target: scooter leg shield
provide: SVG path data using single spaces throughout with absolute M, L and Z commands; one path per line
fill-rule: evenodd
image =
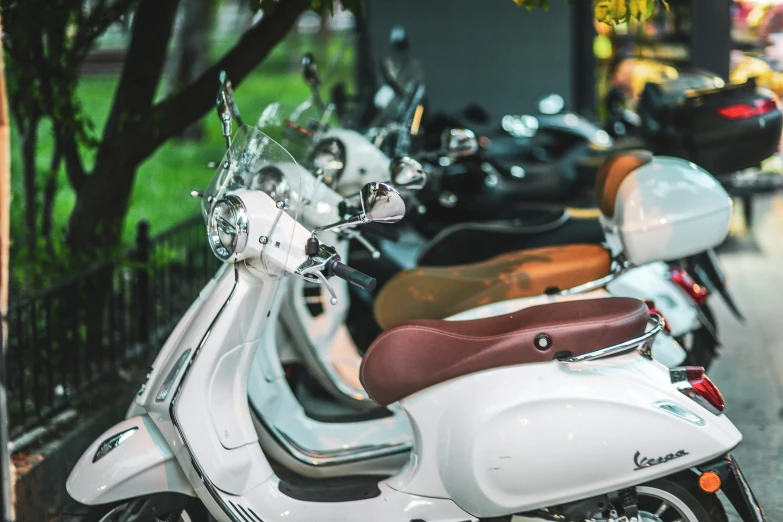
M 105 504 L 136 497 L 166 492 L 179 493 L 191 496 L 196 495 L 165 439 L 146 414 L 127 419 L 115 425 L 94 441 L 77 462 L 66 483 L 67 493 L 77 502 L 87 505 Z

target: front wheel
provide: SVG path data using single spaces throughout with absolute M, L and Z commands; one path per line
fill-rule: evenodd
M 727 515 L 719 498 L 714 494 L 707 494 L 700 490 L 695 480 L 689 481 L 675 481 L 668 479 L 660 479 L 636 488 L 640 518 L 642 522 L 727 522 Z
M 111 504 L 88 506 L 72 501 L 64 508 L 60 516 L 59 522 L 123 522 L 130 520 L 141 522 L 206 522 L 210 520 L 209 514 L 204 506 L 198 499 L 178 494 L 157 494 Z

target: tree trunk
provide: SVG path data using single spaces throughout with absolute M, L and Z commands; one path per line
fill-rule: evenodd
M 67 235 L 68 243 L 77 262 L 85 261 L 78 258 L 80 254 L 108 253 L 120 244 L 123 225 L 133 184 L 134 175 L 140 159 L 130 154 L 130 146 L 120 138 L 114 143 L 105 143 L 101 146 L 112 153 L 112 161 L 97 162 L 91 174 L 77 193 L 76 204 L 69 220 Z
M 140 115 L 151 107 L 161 78 L 177 10 L 178 0 L 141 0 L 134 17 L 132 33 L 123 71 L 92 171 L 77 192 L 76 205 L 69 219 L 67 242 L 74 256 L 84 255 L 87 261 L 92 253 L 112 251 L 120 244 L 123 222 L 127 210 L 135 172 L 140 162 L 155 149 L 149 145 L 153 128 L 160 122 L 140 122 Z
M 58 186 L 58 173 L 61 160 L 61 150 L 60 141 L 56 139 L 55 148 L 53 154 L 47 179 L 44 188 L 41 225 L 41 234 L 43 238 L 47 239 L 46 244 L 51 254 L 51 248 L 53 245 L 51 238 L 53 230 L 53 218 L 54 202 Z
M 37 181 L 36 156 L 39 119 L 37 115 L 31 114 L 27 122 L 27 128 L 23 131 L 22 142 L 22 153 L 24 184 L 25 216 L 25 245 L 27 249 L 28 266 L 33 266 L 29 263 L 34 260 L 36 252 L 37 234 L 37 218 L 38 214 L 37 201 Z

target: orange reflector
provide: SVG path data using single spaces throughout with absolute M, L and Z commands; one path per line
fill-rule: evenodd
M 717 492 L 720 488 L 722 484 L 720 476 L 714 471 L 705 471 L 699 478 L 699 485 L 702 490 L 707 493 L 713 493 Z

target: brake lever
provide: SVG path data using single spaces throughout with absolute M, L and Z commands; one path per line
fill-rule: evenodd
M 308 276 L 318 278 L 318 282 L 324 286 L 331 295 L 330 304 L 337 305 L 338 301 L 335 291 L 322 272 L 326 267 L 331 259 L 338 257 L 335 250 L 331 247 L 326 245 L 320 244 L 318 248 L 318 254 L 308 257 L 307 261 L 294 272 L 308 280 Z
M 330 303 L 335 306 L 338 302 L 336 294 L 333 288 L 326 278 L 320 270 L 316 270 L 310 273 L 318 278 L 323 286 L 327 289 L 331 296 Z

